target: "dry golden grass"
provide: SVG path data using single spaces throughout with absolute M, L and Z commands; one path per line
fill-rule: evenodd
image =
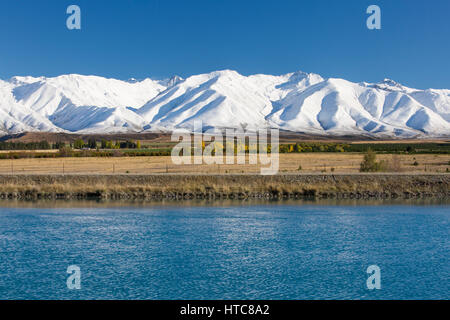
M 188 175 L 166 174 L 142 175 L 98 175 L 94 174 L 84 175 L 44 175 L 0 175 L 0 198 L 7 198 L 36 199 L 43 196 L 70 198 L 89 197 L 116 199 L 127 198 L 132 199 L 158 197 L 171 197 L 203 195 L 212 195 L 216 198 L 225 197 L 232 194 L 239 197 L 266 197 L 272 195 L 314 196 L 346 194 L 351 193 L 364 195 L 364 197 L 377 197 L 384 194 L 401 196 L 403 194 L 417 195 L 422 193 L 439 197 L 449 197 L 450 174 L 338 174 L 334 175 L 326 174 L 283 174 L 272 176 L 263 176 L 259 174 Z
M 260 166 L 247 164 L 243 165 L 192 165 L 174 165 L 170 157 L 112 157 L 110 158 L 65 158 L 0 160 L 0 174 L 96 174 L 123 174 L 127 173 L 134 174 L 176 173 L 197 174 L 195 173 L 213 174 L 260 173 Z M 359 173 L 359 166 L 364 154 L 348 153 L 302 153 L 300 154 L 280 154 L 280 162 L 279 173 Z M 400 165 L 400 171 L 407 173 L 444 173 L 449 167 L 450 155 L 418 154 L 418 155 L 396 155 Z M 384 160 L 389 162 L 393 160 L 394 155 L 377 155 L 377 161 Z M 414 166 L 415 161 L 418 165 Z

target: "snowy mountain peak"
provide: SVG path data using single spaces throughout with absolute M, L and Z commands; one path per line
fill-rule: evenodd
M 16 85 L 34 83 L 46 80 L 45 79 L 45 77 L 39 77 L 23 76 L 15 76 L 11 78 L 10 78 L 8 82 L 9 82 Z
M 171 77 L 168 82 L 167 85 L 169 87 L 171 87 L 177 84 L 182 81 L 183 81 L 183 77 L 182 79 L 180 76 L 176 75 L 172 77 Z
M 386 79 L 382 79 L 384 80 L 379 83 L 381 84 L 385 84 L 391 86 L 402 86 L 399 83 L 391 79 L 387 78 L 384 78 Z
M 385 78 L 384 80 L 377 83 L 372 83 L 362 82 L 361 85 L 367 87 L 373 88 L 385 91 L 394 92 L 400 92 L 411 93 L 409 92 L 416 90 L 404 86 L 401 84 L 391 79 Z
M 378 83 L 355 83 L 342 79 L 325 79 L 317 74 L 300 71 L 278 76 L 260 74 L 245 76 L 233 70 L 222 70 L 191 76 L 185 79 L 178 76 L 159 81 L 148 78 L 143 80 L 130 79 L 125 81 L 100 77 L 72 74 L 55 77 L 14 77 L 7 81 L 0 81 L 0 134 L 15 133 L 27 131 L 76 132 L 135 132 L 181 128 L 192 129 L 194 120 L 202 120 L 204 126 L 218 129 L 238 126 L 244 122 L 249 129 L 269 126 L 291 131 L 327 135 L 366 135 L 384 137 L 450 136 L 450 90 L 420 90 L 408 88 L 388 78 Z
M 294 73 L 290 73 L 286 74 L 291 78 L 294 79 L 298 79 L 300 80 L 306 78 L 312 74 L 310 74 L 305 72 L 298 70 L 300 71 L 292 72 Z
M 224 70 L 220 70 L 211 72 L 207 74 L 206 75 L 211 78 L 225 78 L 232 79 L 242 77 L 244 77 L 236 71 L 234 70 L 226 69 Z
M 384 86 L 388 88 L 395 89 L 403 90 L 407 88 L 403 86 L 403 85 L 391 79 L 386 78 L 381 82 L 379 84 L 380 86 Z

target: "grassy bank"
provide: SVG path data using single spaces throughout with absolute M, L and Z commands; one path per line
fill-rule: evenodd
M 265 176 L 249 174 L 204 175 L 198 174 L 187 175 L 179 174 L 124 175 L 0 175 L 0 199 L 84 199 L 88 198 L 103 199 L 144 199 L 167 198 L 187 199 L 198 198 L 232 199 L 259 198 L 300 198 L 305 197 L 330 198 L 389 198 L 393 197 L 414 198 L 434 197 L 445 198 L 450 197 L 450 174 L 444 174 L 283 174 L 272 176 Z

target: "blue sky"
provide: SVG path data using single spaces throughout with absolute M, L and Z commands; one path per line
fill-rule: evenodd
M 308 1 L 294 0 L 135 0 L 1 0 L 0 5 L 0 78 L 5 79 L 15 75 L 52 76 L 69 73 L 92 74 L 123 79 L 152 77 L 163 78 L 176 74 L 186 76 L 222 69 L 233 69 L 245 75 L 257 73 L 281 74 L 299 70 L 318 73 L 325 77 L 340 77 L 353 81 L 377 82 L 387 77 L 412 87 L 423 88 L 450 88 L 450 0 L 391 0 L 387 1 L 373 0 L 312 0 Z M 374 31 L 366 29 L 366 8 L 372 4 L 380 5 L 382 12 L 382 29 Z M 82 30 L 71 31 L 66 28 L 66 8 L 72 4 L 80 5 L 82 17 Z

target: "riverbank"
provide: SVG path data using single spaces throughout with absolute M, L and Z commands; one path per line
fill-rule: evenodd
M 265 176 L 250 174 L 234 174 L 212 175 L 192 174 L 188 175 L 180 174 L 123 175 L 19 175 L 0 175 L 0 199 L 38 200 L 43 199 L 88 199 L 121 200 L 138 199 L 143 200 L 166 199 L 237 199 L 260 198 L 272 199 L 301 198 L 375 199 L 398 198 L 450 198 L 450 174 L 283 174 L 272 176 Z

